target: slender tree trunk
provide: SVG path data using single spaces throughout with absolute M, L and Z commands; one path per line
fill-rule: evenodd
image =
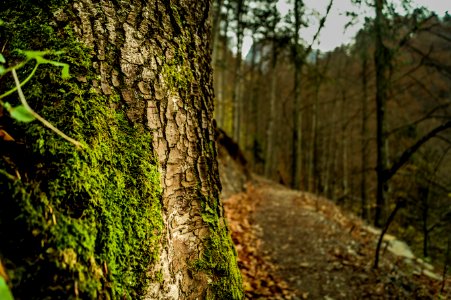
M 399 209 L 405 206 L 405 200 L 400 200 L 402 201 L 397 202 L 395 207 L 389 215 L 382 229 L 381 233 L 379 237 L 378 242 L 376 247 L 375 256 L 373 267 L 375 269 L 377 269 L 379 265 L 379 261 L 380 253 L 381 248 L 384 235 L 385 235 L 388 230 L 390 225 L 393 221 Z
M 330 128 L 329 133 L 330 131 L 329 138 L 325 137 L 326 141 L 326 148 L 324 156 L 324 162 L 323 183 L 323 192 L 326 197 L 330 196 L 329 195 L 329 190 L 330 184 L 329 180 L 330 176 L 330 170 L 332 150 L 332 136 L 333 138 L 332 132 L 332 128 L 331 130 Z
M 221 12 L 223 5 L 224 0 L 216 0 L 211 11 L 211 17 L 213 21 L 212 32 L 212 39 L 213 59 L 212 58 L 213 63 L 215 63 L 217 59 L 217 55 L 218 51 L 217 52 L 219 42 L 221 27 L 220 29 L 221 19 Z
M 316 74 L 315 83 L 315 92 L 312 106 L 311 119 L 311 123 L 312 129 L 311 127 L 310 148 L 310 154 L 308 164 L 308 180 L 307 178 L 308 186 L 308 190 L 313 193 L 317 192 L 316 191 L 316 184 L 315 171 L 317 168 L 316 163 L 317 165 L 317 156 L 318 148 L 317 150 L 318 144 L 317 139 L 318 139 L 317 135 L 318 117 L 318 101 L 320 85 L 319 80 L 319 74 Z M 318 66 L 315 67 L 319 73 Z
M 220 29 L 221 19 L 221 12 L 223 4 L 223 0 L 216 0 L 211 10 L 211 14 L 210 18 L 213 20 L 212 33 L 211 32 L 212 40 L 212 62 L 215 67 L 218 59 L 219 42 L 220 38 L 220 34 L 221 28 Z
M 342 194 L 340 197 L 344 202 L 348 196 L 349 192 L 348 164 L 348 136 L 347 131 L 346 108 L 346 91 L 342 90 L 341 113 L 341 119 L 343 123 L 341 130 L 341 142 L 342 148 L 341 155 L 342 153 L 341 166 L 342 171 L 341 174 L 341 182 Z
M 264 174 L 265 146 L 264 142 L 266 138 L 266 127 L 267 123 L 266 120 L 266 116 L 267 112 L 266 107 L 262 107 L 262 105 L 257 105 L 256 110 L 256 137 L 254 141 L 253 150 L 256 163 L 255 166 L 257 172 Z M 260 58 L 257 65 L 258 75 L 258 85 L 262 86 L 261 82 L 265 80 L 263 73 L 264 65 L 265 62 L 262 58 L 265 47 L 261 43 L 258 47 L 258 53 L 260 54 Z M 260 89 L 257 95 L 257 99 L 264 99 L 266 95 L 262 94 Z
M 249 93 L 249 99 L 250 105 L 248 123 L 246 126 L 245 144 L 247 148 L 247 152 L 251 161 L 251 165 L 254 165 L 256 158 L 256 154 L 254 148 L 256 143 L 257 135 L 257 120 L 258 110 L 257 91 L 258 85 L 255 83 L 256 79 L 256 66 L 257 48 L 257 44 L 253 34 L 253 36 L 250 71 L 250 75 L 248 88 L 250 92 Z
M 215 4 L 211 12 L 211 17 L 213 21 L 212 34 L 212 47 L 213 51 L 212 56 L 212 63 L 214 67 L 217 78 L 216 82 L 214 82 L 215 94 L 215 111 L 214 115 L 219 127 L 223 126 L 222 112 L 223 94 L 221 90 L 221 84 L 223 72 L 220 69 L 222 64 L 220 56 L 220 52 L 221 28 L 220 29 L 222 13 L 221 12 L 223 4 L 223 0 L 217 0 L 213 3 Z
M 232 101 L 233 103 L 233 137 L 238 144 L 240 144 L 241 130 L 241 111 L 242 107 L 241 102 L 241 95 L 242 73 L 242 47 L 244 31 L 244 24 L 242 19 L 244 12 L 244 0 L 238 0 L 237 4 L 236 13 L 237 25 L 236 32 L 237 48 L 235 70 L 234 74 L 233 91 Z
M 46 203 L 42 208 L 42 219 L 51 212 L 50 223 L 43 219 L 45 229 L 52 223 L 56 232 L 60 226 L 69 226 L 59 243 L 53 242 L 42 233 L 42 253 L 33 260 L 33 265 L 42 257 L 59 259 L 42 267 L 60 266 L 59 270 L 32 280 L 40 280 L 42 285 L 31 284 L 31 288 L 22 290 L 26 299 L 44 299 L 43 291 L 52 292 L 49 287 L 54 280 L 62 282 L 56 287 L 65 295 L 54 299 L 139 298 L 129 293 L 135 284 L 133 275 L 137 272 L 150 276 L 145 299 L 242 299 L 241 281 L 232 244 L 223 216 L 219 195 L 220 188 L 212 123 L 213 101 L 210 46 L 209 1 L 184 1 L 175 3 L 168 0 L 136 1 L 72 1 L 66 6 L 50 13 L 51 9 L 44 1 L 31 1 L 27 6 L 4 11 L 18 16 L 15 22 L 25 13 L 34 12 L 22 24 L 39 24 L 33 33 L 39 36 L 56 33 L 51 39 L 32 39 L 26 46 L 34 50 L 54 49 L 57 38 L 63 44 L 74 35 L 79 48 L 86 47 L 82 63 L 79 57 L 67 58 L 75 64 L 73 79 L 63 85 L 67 92 L 59 99 L 49 94 L 42 98 L 42 106 L 68 111 L 65 117 L 57 115 L 52 119 L 62 118 L 67 125 L 87 146 L 83 149 L 74 149 L 37 127 L 40 137 L 32 136 L 27 137 L 31 170 L 28 177 L 14 183 L 22 185 L 25 180 L 30 184 L 20 189 L 23 193 L 35 193 L 35 204 Z M 136 254 L 123 247 L 124 240 L 141 229 L 132 225 L 141 219 L 128 219 L 143 207 L 151 206 L 142 218 L 152 223 L 162 222 L 162 226 L 140 233 L 127 248 L 155 241 L 145 252 L 149 265 L 139 265 L 128 259 Z M 42 87 L 50 85 L 55 75 L 37 78 Z M 147 166 L 153 155 L 158 162 L 158 172 Z M 36 241 L 34 227 L 26 225 L 29 237 Z M 107 117 L 112 119 L 110 126 L 95 127 Z M 120 200 L 107 207 L 101 205 L 118 195 Z M 46 145 L 35 147 L 40 139 L 46 143 L 55 140 L 51 149 Z M 32 36 L 19 34 L 11 40 L 13 47 L 16 41 Z M 125 251 L 109 262 L 111 255 L 116 248 Z M 79 255 L 86 247 L 92 247 L 89 258 Z M 101 243 L 113 235 L 121 237 L 113 243 Z M 110 219 L 127 209 L 129 217 Z M 123 295 L 110 292 L 124 285 Z M 86 284 L 87 276 L 95 276 L 95 283 Z M 153 136 L 145 142 L 139 143 L 140 136 Z M 152 181 L 151 174 L 159 174 L 159 183 Z M 133 194 L 121 191 L 140 186 Z M 56 85 L 46 90 L 57 91 L 61 86 Z M 58 168 L 53 164 L 55 159 L 62 160 Z M 88 77 L 79 70 L 92 70 Z M 123 147 L 132 148 L 132 153 L 123 152 Z M 116 152 L 126 155 L 122 162 Z M 34 266 L 27 265 L 28 271 L 35 271 Z M 116 189 L 104 190 L 113 183 Z M 119 267 L 123 267 L 123 272 L 113 273 Z M 43 175 L 47 168 L 51 168 L 49 175 Z M 74 184 L 63 186 L 65 180 Z M 55 194 L 45 194 L 56 188 Z M 77 49 L 73 46 L 68 55 Z M 97 175 L 88 181 L 90 174 Z M 102 214 L 97 219 L 94 212 Z M 99 111 L 108 111 L 103 116 Z M 102 234 L 103 226 L 108 230 Z
M 387 187 L 387 179 L 385 174 L 387 158 L 386 147 L 386 119 L 385 115 L 387 96 L 387 90 L 388 80 L 387 73 L 389 60 L 387 47 L 383 44 L 383 38 L 384 16 L 383 14 L 384 0 L 375 0 L 376 19 L 375 20 L 375 58 L 376 80 L 376 107 L 377 129 L 377 163 L 376 167 L 377 177 L 377 183 L 376 202 L 374 223 L 378 228 L 382 225 L 385 214 L 385 194 Z
M 292 176 L 293 180 L 292 183 L 292 187 L 296 189 L 303 189 L 303 179 L 302 172 L 303 174 L 302 159 L 302 127 L 303 113 L 301 107 L 301 72 L 302 65 L 300 64 L 295 67 L 295 89 L 294 101 L 293 120 L 293 132 L 292 155 Z
M 428 186 L 424 188 L 421 188 L 419 192 L 419 196 L 421 203 L 422 219 L 423 241 L 423 256 L 425 257 L 429 257 L 428 248 L 429 248 L 428 244 L 429 240 L 428 220 L 429 214 L 429 183 Z
M 314 89 L 316 89 L 312 111 L 312 122 L 311 145 L 312 143 L 311 149 L 309 173 L 309 190 L 314 193 L 316 193 L 317 179 L 315 176 L 316 174 L 318 159 L 318 103 L 319 85 Z
M 275 41 L 273 41 L 272 49 L 271 68 L 270 75 L 271 73 L 270 96 L 269 117 L 267 130 L 266 141 L 267 139 L 265 158 L 265 176 L 269 178 L 275 176 L 271 176 L 274 171 L 274 165 L 275 155 L 274 151 L 275 141 L 275 133 L 277 114 L 277 77 L 276 73 L 277 59 L 277 52 L 276 48 Z
M 228 57 L 228 41 L 229 19 L 229 8 L 227 5 L 227 9 L 226 16 L 224 22 L 224 28 L 222 36 L 223 40 L 222 51 L 222 55 L 220 67 L 219 72 L 219 80 L 220 88 L 218 92 L 218 96 L 220 100 L 220 104 L 219 113 L 220 116 L 218 122 L 220 127 L 230 134 L 233 134 L 232 121 L 229 125 L 226 121 L 228 118 L 228 108 L 227 97 L 228 77 L 227 79 L 228 70 L 226 66 Z
M 322 76 L 327 72 L 328 60 L 323 70 L 320 70 L 319 59 L 320 51 L 318 50 L 316 54 L 316 66 L 315 87 L 315 92 L 313 105 L 312 110 L 312 133 L 311 142 L 312 146 L 311 150 L 310 167 L 309 175 L 310 179 L 310 186 L 309 190 L 316 194 L 319 192 L 321 184 L 321 175 L 319 169 L 319 141 L 318 118 L 319 96 L 320 91 L 322 82 Z
M 303 63 L 301 57 L 300 51 L 301 45 L 299 39 L 299 31 L 301 27 L 301 12 L 303 5 L 303 1 L 295 0 L 294 3 L 295 25 L 294 40 L 294 50 L 293 48 L 294 56 L 294 97 L 293 120 L 292 154 L 291 152 L 292 160 L 292 187 L 296 189 L 302 189 L 302 136 L 302 121 L 301 98 L 301 80 Z
M 324 127 L 322 130 L 318 132 L 317 144 L 317 152 L 315 155 L 316 161 L 315 163 L 316 167 L 314 170 L 314 175 L 317 181 L 316 184 L 315 189 L 317 194 L 319 195 L 323 195 L 324 189 L 324 163 L 326 150 L 323 148 L 327 147 L 327 139 L 324 133 Z
M 332 105 L 330 121 L 331 123 L 329 133 L 329 137 L 327 145 L 327 150 L 326 161 L 325 166 L 326 170 L 324 178 L 325 185 L 324 189 L 324 193 L 328 198 L 333 199 L 333 195 L 335 186 L 333 182 L 334 173 L 336 161 L 336 155 L 337 151 L 334 151 L 334 146 L 336 143 L 336 134 L 334 130 L 335 126 L 336 118 L 336 110 L 337 102 L 336 97 Z
M 340 174 L 339 169 L 339 156 L 340 152 L 339 149 L 340 145 L 340 141 L 338 139 L 338 132 L 334 132 L 334 145 L 332 153 L 332 163 L 330 177 L 331 182 L 330 187 L 330 196 L 329 198 L 333 200 L 337 200 L 337 192 L 340 178 L 338 178 L 339 174 Z M 337 111 L 334 115 L 334 118 L 338 124 L 339 122 L 338 110 L 339 108 L 339 100 L 337 99 L 335 104 L 336 110 Z
M 362 59 L 362 71 L 361 75 L 363 95 L 362 100 L 362 116 L 361 139 L 361 187 L 360 185 L 361 193 L 361 216 L 363 220 L 368 220 L 369 216 L 369 210 L 367 192 L 367 181 L 368 155 L 367 151 L 368 143 L 368 137 L 369 133 L 367 120 L 368 120 L 368 76 L 368 61 L 366 53 L 364 53 Z

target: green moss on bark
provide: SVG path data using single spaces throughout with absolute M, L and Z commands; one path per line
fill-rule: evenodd
M 0 17 L 7 24 L 0 28 L 0 40 L 8 41 L 5 56 L 13 57 L 12 49 L 55 50 L 66 50 L 65 58 L 58 58 L 71 64 L 72 80 L 62 81 L 56 68 L 42 66 L 33 80 L 24 87 L 25 95 L 32 107 L 62 131 L 84 144 L 85 149 L 77 149 L 38 123 L 19 124 L 4 116 L 0 118 L 0 126 L 15 138 L 15 142 L 1 142 L 0 151 L 0 257 L 9 275 L 13 293 L 17 299 L 136 299 L 143 294 L 149 279 L 148 270 L 157 259 L 160 234 L 162 230 L 159 177 L 151 146 L 151 134 L 142 127 L 130 125 L 116 96 L 106 97 L 91 87 L 95 78 L 90 57 L 92 50 L 86 48 L 73 37 L 69 28 L 61 24 L 48 23 L 56 4 L 63 4 L 68 1 L 37 2 L 12 1 L 3 5 Z M 11 83 L 3 80 L 0 90 L 6 90 Z M 19 75 L 22 79 L 29 70 L 25 67 Z M 4 172 L 21 178 L 12 181 Z M 10 97 L 7 102 L 18 104 L 17 99 Z
M 217 199 L 209 199 L 200 195 L 201 203 L 203 212 L 202 215 L 203 220 L 210 226 L 210 235 L 205 244 L 205 249 L 201 259 L 195 262 L 194 267 L 195 270 L 205 272 L 211 275 L 213 279 L 209 292 L 208 299 L 243 299 L 244 297 L 241 273 L 237 264 L 237 254 L 232 241 L 231 237 L 224 219 L 220 219 L 218 205 L 221 205 Z

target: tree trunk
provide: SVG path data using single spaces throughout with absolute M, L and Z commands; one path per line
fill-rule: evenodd
M 378 227 L 382 225 L 384 217 L 385 203 L 385 193 L 387 186 L 387 181 L 385 173 L 387 157 L 386 148 L 386 134 L 385 113 L 387 97 L 387 90 L 388 80 L 387 76 L 388 64 L 388 50 L 383 42 L 383 18 L 384 20 L 383 12 L 384 0 L 375 0 L 376 19 L 375 20 L 375 58 L 376 80 L 376 107 L 377 129 L 377 163 L 376 167 L 377 177 L 377 188 L 375 214 L 374 224 Z
M 226 122 L 228 109 L 227 108 L 227 87 L 228 83 L 227 76 L 228 71 L 226 67 L 228 56 L 228 38 L 227 34 L 229 29 L 229 8 L 227 5 L 227 10 L 224 25 L 223 37 L 222 54 L 222 60 L 221 60 L 218 83 L 220 86 L 219 90 L 215 92 L 217 92 L 219 97 L 220 102 L 219 102 L 221 106 L 217 109 L 219 112 L 219 121 L 218 123 L 226 132 L 229 128 Z M 233 133 L 232 128 L 228 131 L 230 135 Z M 232 124 L 229 126 L 232 127 Z
M 307 179 L 308 187 L 307 189 L 309 192 L 316 193 L 316 186 L 317 178 L 315 178 L 316 174 L 317 167 L 318 143 L 317 129 L 318 109 L 319 91 L 320 89 L 319 74 L 316 74 L 315 83 L 315 93 L 313 99 L 311 115 L 311 124 L 310 149 L 310 153 L 307 164 L 308 166 Z M 319 73 L 318 66 L 315 67 Z
M 309 166 L 309 191 L 316 194 L 320 192 L 322 184 L 321 182 L 320 161 L 320 154 L 319 156 L 320 148 L 319 141 L 320 139 L 318 126 L 318 122 L 319 96 L 323 78 L 323 74 L 326 74 L 330 57 L 328 58 L 325 65 L 323 70 L 320 70 L 319 59 L 320 52 L 321 51 L 317 50 L 316 55 L 316 59 L 315 66 L 316 70 L 315 79 L 315 91 L 312 109 L 312 122 L 311 145 L 311 152 Z
M 262 91 L 261 87 L 258 91 L 256 88 L 256 92 L 257 97 L 255 102 L 256 106 L 256 137 L 254 140 L 253 148 L 254 160 L 254 172 L 264 174 L 265 156 L 265 144 L 267 119 L 266 98 Z M 263 71 L 266 61 L 262 59 L 264 54 L 264 50 L 265 48 L 263 44 L 259 43 L 257 49 L 259 57 L 256 68 L 258 72 L 257 75 L 257 86 L 262 87 L 264 86 L 265 78 L 263 75 Z M 257 105 L 260 103 L 264 103 L 264 105 Z
M 334 195 L 335 183 L 335 178 L 334 180 L 335 175 L 336 155 L 337 151 L 334 150 L 336 143 L 336 136 L 335 127 L 336 117 L 337 103 L 338 101 L 335 96 L 330 113 L 330 122 L 329 137 L 327 143 L 327 155 L 325 155 L 326 159 L 325 165 L 324 186 L 324 195 L 330 199 L 333 199 Z
M 0 252 L 13 282 L 13 293 L 24 299 L 120 299 L 238 299 L 242 299 L 241 281 L 233 247 L 223 216 L 219 196 L 219 181 L 212 124 L 213 102 L 208 16 L 210 1 L 188 1 L 175 3 L 169 0 L 137 1 L 97 1 L 85 0 L 72 2 L 58 9 L 44 1 L 12 3 L 2 8 L 1 20 L 15 20 L 1 30 L 1 40 L 9 40 L 5 54 L 15 48 L 39 50 L 43 49 L 68 50 L 63 58 L 71 63 L 73 78 L 66 82 L 57 78 L 55 70 L 49 68 L 24 87 L 26 95 L 42 114 L 86 146 L 76 149 L 37 124 L 16 125 L 1 117 L 0 121 L 6 130 L 13 132 L 19 142 L 1 148 L 0 173 L 17 174 L 11 178 L 0 175 L 0 196 L 6 204 L 0 217 L 2 229 Z M 25 165 L 11 148 L 19 149 L 28 157 Z M 19 228 L 19 237 L 5 233 L 6 228 Z M 17 217 L 8 219 L 8 213 Z
M 236 31 L 237 47 L 236 62 L 235 67 L 233 87 L 233 95 L 232 99 L 233 105 L 233 137 L 236 142 L 240 145 L 241 131 L 241 99 L 242 63 L 242 46 L 244 34 L 244 25 L 243 21 L 244 7 L 244 0 L 238 0 L 237 5 L 236 11 L 237 25 Z
M 317 82 L 317 86 L 315 88 L 315 92 L 314 101 L 312 109 L 312 118 L 311 147 L 311 152 L 309 166 L 309 190 L 313 193 L 317 193 L 318 181 L 317 174 L 318 176 L 318 153 L 319 149 L 318 140 L 318 108 L 320 84 L 321 83 Z
M 341 155 L 342 153 L 341 166 L 342 171 L 341 174 L 341 185 L 342 193 L 339 198 L 343 205 L 349 195 L 348 164 L 349 166 L 348 157 L 348 136 L 347 131 L 348 122 L 346 116 L 346 106 L 347 98 L 346 91 L 342 89 L 341 96 L 342 94 L 341 109 L 341 119 L 343 124 L 341 128 L 341 144 L 342 148 Z
M 301 27 L 301 12 L 303 5 L 303 1 L 299 0 L 295 0 L 294 3 L 295 25 L 294 40 L 294 98 L 293 119 L 292 156 L 292 187 L 296 189 L 302 189 L 303 186 L 302 181 L 302 122 L 301 97 L 301 80 L 303 63 L 300 52 L 301 45 L 299 39 L 299 31 Z
M 220 53 L 221 29 L 221 23 L 222 15 L 221 11 L 223 6 L 223 0 L 216 0 L 212 9 L 211 10 L 211 16 L 213 25 L 212 28 L 212 63 L 216 73 L 218 77 L 214 79 L 215 99 L 215 112 L 214 116 L 217 122 L 219 127 L 223 126 L 222 112 L 223 110 L 222 106 L 223 102 L 223 93 L 221 89 L 221 85 L 223 73 L 223 71 L 219 69 L 222 67 L 222 61 Z
M 212 41 L 213 57 L 212 61 L 216 63 L 217 55 L 217 51 L 219 42 L 220 34 L 220 29 L 221 19 L 222 15 L 221 12 L 223 5 L 224 0 L 216 0 L 214 3 L 213 7 L 211 10 L 211 14 L 210 19 L 211 17 L 213 25 L 212 28 Z
M 367 197 L 367 183 L 366 174 L 368 166 L 368 155 L 367 151 L 368 145 L 368 121 L 367 123 L 368 115 L 368 61 L 366 53 L 362 53 L 362 71 L 361 75 L 363 95 L 362 100 L 362 116 L 361 139 L 361 201 L 361 216 L 363 220 L 368 220 L 369 216 L 369 209 Z
M 425 257 L 429 257 L 429 251 L 428 253 L 429 244 L 428 246 L 429 238 L 428 222 L 429 216 L 429 199 L 430 193 L 429 188 L 429 183 L 427 187 L 420 187 L 419 192 L 419 196 L 421 204 L 422 221 L 423 241 L 423 256 Z
M 270 96 L 269 117 L 266 138 L 265 166 L 265 176 L 269 178 L 275 178 L 272 175 L 275 170 L 274 169 L 275 153 L 274 148 L 275 144 L 275 132 L 277 117 L 277 76 L 276 72 L 277 60 L 277 53 L 275 40 L 273 40 L 271 59 L 271 71 Z
M 256 39 L 253 34 L 251 53 L 251 62 L 249 71 L 250 75 L 248 85 L 249 93 L 249 102 L 250 102 L 248 121 L 246 125 L 245 143 L 246 151 L 250 160 L 251 164 L 249 165 L 254 166 L 257 160 L 257 155 L 256 151 L 255 146 L 257 142 L 257 128 L 258 124 L 257 120 L 258 112 L 258 103 L 257 94 L 258 86 L 256 83 L 258 76 L 256 69 L 257 62 L 256 61 L 258 48 Z

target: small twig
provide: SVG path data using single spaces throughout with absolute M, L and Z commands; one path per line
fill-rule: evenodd
M 18 78 L 17 74 L 13 68 L 11 71 L 13 75 L 21 103 L 32 115 L 47 127 L 63 138 L 77 147 L 83 147 L 83 145 L 79 142 L 74 139 L 71 138 L 65 134 L 42 117 L 33 110 L 31 108 L 28 104 L 22 91 L 20 82 Z
M 1 52 L 3 53 L 5 49 L 8 42 L 8 38 L 3 45 Z
M 34 75 L 39 65 L 40 64 L 36 64 L 29 76 L 24 80 L 21 82 L 20 83 L 20 87 L 21 87 L 27 83 Z M 13 93 L 18 89 L 18 88 L 17 84 L 15 87 L 0 95 L 0 99 L 4 98 L 4 97 L 8 96 Z M 17 69 L 17 65 L 16 67 L 11 69 L 11 72 L 16 69 Z
M 17 180 L 15 179 L 17 178 L 7 172 L 1 169 L 0 170 L 0 174 L 2 174 L 8 178 L 9 179 L 13 181 Z
M 405 206 L 405 199 L 401 199 L 396 202 L 396 206 L 395 207 L 389 216 L 383 228 L 379 237 L 376 249 L 375 254 L 373 269 L 378 269 L 379 263 L 380 250 L 381 248 L 384 236 L 388 230 L 390 225 L 394 219 L 399 209 Z M 388 243 L 385 248 L 384 251 L 385 253 L 387 246 L 388 248 Z

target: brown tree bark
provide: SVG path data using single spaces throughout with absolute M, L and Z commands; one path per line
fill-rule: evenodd
M 142 2 L 119 5 L 107 0 L 99 5 L 87 0 L 74 5 L 82 19 L 80 34 L 86 44 L 97 49 L 102 91 L 106 94 L 115 89 L 116 80 L 122 83 L 118 87 L 123 99 L 128 103 L 128 115 L 133 122 L 147 122 L 148 128 L 154 132 L 153 144 L 160 165 L 161 183 L 163 190 L 163 216 L 165 230 L 161 244 L 160 261 L 154 272 L 161 272 L 163 279 L 161 283 L 154 282 L 150 287 L 147 299 L 190 299 L 205 298 L 214 294 L 211 283 L 218 280 L 216 275 L 201 271 L 197 272 L 190 270 L 197 261 L 203 258 L 213 226 L 217 229 L 225 226 L 219 201 L 219 185 L 214 138 L 211 121 L 213 109 L 212 99 L 208 19 L 209 1 L 190 1 L 176 4 L 166 0 Z M 115 67 L 102 61 L 102 57 L 119 57 L 120 74 L 115 75 Z M 215 224 L 209 224 L 204 214 L 211 214 L 219 218 Z M 113 43 L 118 51 L 108 53 L 107 43 Z M 96 25 L 106 20 L 107 33 Z M 98 11 L 101 19 L 93 20 L 93 11 Z M 123 12 L 128 16 L 122 19 L 118 12 Z M 122 40 L 116 33 L 123 30 Z M 233 296 L 239 298 L 239 292 Z
M 152 276 L 146 299 L 241 299 L 243 295 L 233 247 L 225 222 L 219 197 L 220 186 L 216 158 L 216 149 L 212 124 L 213 100 L 211 63 L 209 39 L 210 35 L 209 16 L 210 0 L 197 1 L 151 0 L 143 1 L 82 0 L 72 2 L 54 13 L 55 19 L 48 22 L 64 22 L 72 29 L 76 38 L 94 51 L 89 54 L 97 77 L 92 80 L 92 87 L 99 95 L 108 96 L 118 95 L 119 101 L 115 103 L 105 103 L 117 110 L 125 109 L 131 128 L 138 127 L 153 134 L 152 145 L 148 145 L 148 151 L 153 150 L 159 165 L 164 230 L 161 234 L 159 257 L 154 266 L 141 266 L 148 269 Z

